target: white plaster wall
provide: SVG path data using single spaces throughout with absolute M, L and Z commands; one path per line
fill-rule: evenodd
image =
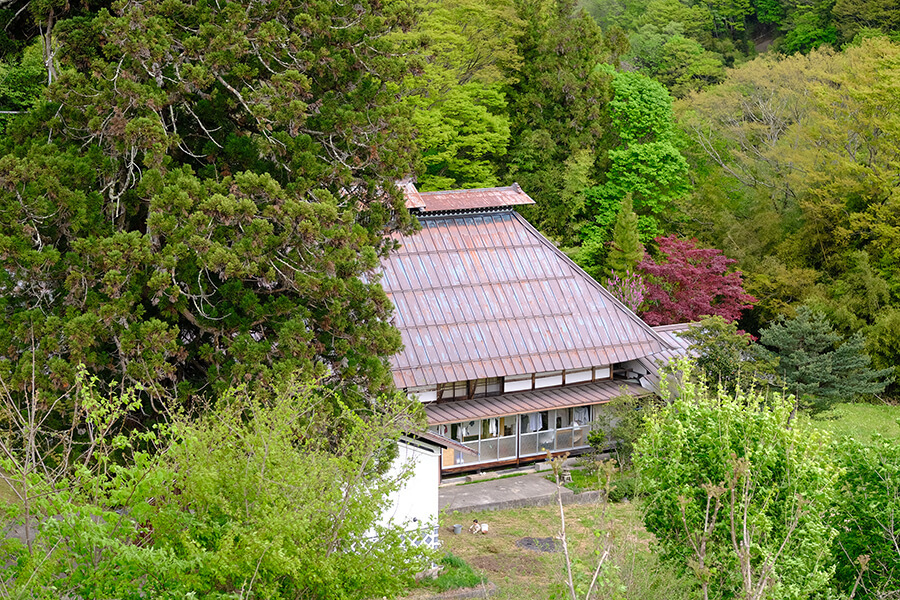
M 417 398 L 420 402 L 425 403 L 432 402 L 437 400 L 437 390 L 431 390 L 429 391 L 421 391 L 409 394 L 410 398 Z
M 527 379 L 512 381 L 504 381 L 504 393 L 527 390 L 532 390 L 532 382 L 531 377 Z
M 572 371 L 566 373 L 566 385 L 583 382 L 587 382 L 592 380 L 593 374 L 591 369 L 587 369 L 582 371 Z
M 610 377 L 610 369 L 609 365 L 604 367 L 595 367 L 595 379 L 599 380 L 602 379 L 606 379 Z
M 440 461 L 440 449 L 434 446 L 431 451 L 412 445 L 401 440 L 398 444 L 398 457 L 390 469 L 389 476 L 397 476 L 405 465 L 412 465 L 412 473 L 401 488 L 394 493 L 390 505 L 382 515 L 381 524 L 404 525 L 407 530 L 413 530 L 437 526 Z
M 562 374 L 553 376 L 545 377 L 535 377 L 534 387 L 537 389 L 548 387 L 554 387 L 562 385 Z

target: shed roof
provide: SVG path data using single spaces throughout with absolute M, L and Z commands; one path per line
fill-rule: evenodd
M 645 395 L 649 392 L 632 382 L 606 380 L 598 382 L 546 389 L 520 392 L 485 398 L 459 401 L 430 403 L 425 408 L 429 426 L 480 419 L 507 416 L 553 409 L 583 406 L 603 403 L 624 394 L 635 396 Z
M 420 216 L 422 231 L 400 239 L 401 248 L 384 261 L 382 285 L 396 307 L 395 324 L 401 333 L 405 349 L 391 360 L 396 386 L 403 388 L 484 378 L 608 365 L 639 358 L 665 350 L 670 345 L 569 259 L 512 209 L 481 213 Z
M 438 434 L 431 431 L 422 431 L 411 434 L 407 434 L 408 438 L 418 439 L 442 448 L 450 449 L 472 455 L 478 455 L 478 452 L 475 451 L 459 442 Z
M 535 204 L 534 200 L 525 193 L 518 184 L 502 187 L 426 192 L 419 192 L 411 182 L 404 181 L 400 184 L 406 196 L 406 207 L 411 210 L 418 210 L 420 214 L 440 212 L 497 208 Z

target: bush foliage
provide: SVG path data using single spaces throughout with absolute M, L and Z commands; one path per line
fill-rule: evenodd
M 824 435 L 815 430 L 790 423 L 793 400 L 772 393 L 766 398 L 754 392 L 716 393 L 688 379 L 690 368 L 685 364 L 686 378 L 676 397 L 658 413 L 649 417 L 645 432 L 636 445 L 635 465 L 640 471 L 647 498 L 643 505 L 645 526 L 657 537 L 667 558 L 692 571 L 708 596 L 801 599 L 825 591 L 833 570 L 829 549 L 836 532 L 831 523 L 831 513 L 837 491 L 838 469 Z

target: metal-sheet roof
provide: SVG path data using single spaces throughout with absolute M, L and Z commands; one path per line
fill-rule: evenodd
M 406 207 L 411 210 L 419 208 L 419 214 L 452 211 L 507 207 L 534 204 L 534 200 L 525 193 L 517 183 L 507 187 L 503 187 L 427 192 L 418 192 L 413 184 L 409 182 L 402 182 L 401 187 L 406 195 Z
M 402 247 L 383 262 L 382 285 L 396 307 L 394 323 L 401 332 L 405 349 L 391 360 L 396 386 L 403 388 L 475 379 L 614 364 L 657 353 L 669 347 L 653 330 L 609 294 L 518 214 L 508 210 L 482 213 L 420 216 L 421 232 L 399 239 Z
M 475 451 L 459 442 L 430 431 L 425 431 L 407 435 L 413 438 L 420 439 L 443 448 L 451 449 L 457 451 L 472 455 L 478 455 L 478 452 Z
M 429 426 L 487 418 L 515 415 L 524 413 L 604 403 L 623 394 L 638 396 L 646 395 L 647 391 L 635 383 L 619 381 L 606 380 L 598 382 L 546 389 L 513 393 L 498 396 L 459 401 L 430 403 L 425 406 Z
M 425 208 L 425 204 L 414 184 L 408 180 L 404 180 L 397 183 L 398 187 L 403 191 L 405 198 L 405 204 L 407 209 L 412 210 Z
M 661 366 L 667 366 L 672 359 L 676 359 L 692 355 L 688 348 L 691 342 L 677 334 L 687 331 L 691 323 L 676 324 L 652 327 L 654 330 L 669 343 L 670 347 L 658 353 L 645 357 L 640 360 L 640 364 L 644 366 L 652 373 L 656 374 Z
M 644 377 L 648 388 L 659 393 L 661 379 L 660 370 L 668 365 L 671 360 L 691 356 L 692 352 L 688 348 L 692 343 L 678 334 L 687 330 L 692 323 L 681 323 L 652 327 L 655 332 L 668 342 L 670 347 L 652 355 L 640 358 L 635 362 L 648 372 Z

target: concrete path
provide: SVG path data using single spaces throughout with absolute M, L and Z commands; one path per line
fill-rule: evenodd
M 439 491 L 439 509 L 445 513 L 487 511 L 545 505 L 555 502 L 557 490 L 556 485 L 545 478 L 548 471 L 461 485 L 450 485 L 442 486 Z M 597 492 L 587 492 L 577 495 L 563 487 L 562 496 L 564 504 L 587 502 L 596 500 Z

